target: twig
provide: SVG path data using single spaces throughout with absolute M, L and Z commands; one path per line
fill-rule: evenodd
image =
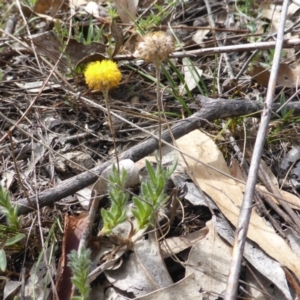
M 261 42 L 245 44 L 238 45 L 234 45 L 218 47 L 207 48 L 188 51 L 179 52 L 175 52 L 169 55 L 169 58 L 174 58 L 195 57 L 200 56 L 217 54 L 224 53 L 237 52 L 241 52 L 259 50 L 263 50 L 274 49 L 276 45 L 276 41 L 271 41 L 267 42 Z M 284 40 L 283 43 L 282 48 L 293 48 L 300 45 L 300 39 L 292 39 L 290 40 Z M 118 55 L 114 57 L 114 60 L 133 60 L 137 58 L 132 55 Z
M 284 40 L 284 26 L 288 8 L 289 0 L 284 0 L 282 8 L 281 18 L 279 27 L 274 56 L 273 63 L 270 75 L 269 84 L 263 111 L 255 145 L 254 148 L 252 160 L 249 171 L 248 179 L 246 185 L 244 197 L 236 230 L 233 248 L 233 252 L 229 275 L 227 282 L 227 286 L 224 299 L 229 300 L 236 299 L 239 275 L 243 256 L 244 247 L 250 220 L 252 208 L 252 202 L 254 195 L 258 172 L 265 138 L 266 137 L 268 125 L 271 117 L 273 100 L 275 92 L 276 81 L 278 73 L 281 55 L 281 51 Z
M 261 105 L 257 102 L 242 99 L 229 101 L 221 99 L 212 99 L 198 95 L 196 101 L 202 109 L 189 117 L 176 123 L 172 128 L 172 133 L 175 139 L 177 139 L 194 130 L 201 127 L 201 125 L 219 118 L 236 117 L 257 112 L 261 110 Z M 69 178 L 53 188 L 42 191 L 39 196 L 40 207 L 51 205 L 55 202 L 60 200 L 94 183 L 99 177 L 106 167 L 110 166 L 114 162 L 111 160 L 71 178 Z M 158 140 L 157 136 L 153 135 L 142 128 L 139 129 L 146 132 L 152 137 L 145 141 L 120 154 L 119 160 L 128 158 L 137 161 L 152 153 L 158 149 Z M 18 214 L 26 214 L 32 210 L 28 203 L 27 199 L 22 199 L 16 202 L 19 206 Z M 173 145 L 169 144 L 172 140 L 169 130 L 162 133 L 162 143 L 176 149 Z M 293 109 L 295 114 L 300 115 L 300 104 L 298 103 L 289 103 L 286 108 L 289 110 Z M 112 115 L 133 126 L 138 126 L 112 112 Z M 14 124 L 14 122 L 7 118 L 0 112 L 0 117 L 4 119 L 9 123 Z M 275 112 L 281 104 L 275 103 L 272 108 Z M 29 133 L 21 129 L 19 129 L 39 143 L 38 139 L 31 137 Z M 45 144 L 44 146 L 50 151 L 54 150 Z M 35 204 L 35 197 L 30 197 L 30 200 Z M 60 153 L 56 154 L 63 157 Z M 229 175 L 224 173 L 225 177 Z M 102 107 L 104 111 L 106 108 Z M 255 116 L 258 117 L 259 113 Z M 93 104 L 99 106 L 98 104 Z

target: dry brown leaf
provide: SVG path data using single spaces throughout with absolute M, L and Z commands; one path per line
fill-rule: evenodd
M 232 247 L 227 244 L 224 240 L 220 238 L 215 228 L 212 220 L 206 223 L 209 231 L 205 238 L 196 242 L 193 246 L 190 253 L 186 270 L 186 275 L 193 273 L 195 273 L 195 278 L 200 284 L 203 291 L 213 294 L 206 299 L 217 299 L 216 294 L 221 296 L 226 289 L 227 278 L 229 271 L 232 251 Z
M 65 226 L 63 242 L 62 249 L 62 254 L 59 263 L 57 274 L 56 283 L 56 287 L 59 299 L 64 299 L 66 300 L 71 299 L 72 289 L 72 284 L 70 278 L 72 274 L 71 268 L 67 266 L 67 257 L 69 253 L 73 250 L 78 250 L 78 248 L 82 234 L 85 230 L 88 220 L 88 214 L 84 213 L 78 216 L 65 215 Z
M 58 11 L 67 11 L 68 9 L 68 1 L 62 0 L 51 0 L 53 1 L 45 0 L 38 0 L 35 5 L 34 10 L 35 13 L 44 14 L 50 14 L 50 16 L 54 17 Z
M 123 23 L 132 23 L 133 19 L 134 21 L 136 17 L 137 8 L 138 4 L 138 0 L 115 0 L 115 4 L 117 9 L 117 11 Z
M 114 20 L 112 20 L 110 25 L 111 33 L 115 41 L 115 47 L 112 56 L 113 57 L 118 53 L 120 49 L 123 45 L 124 40 L 123 33 L 123 32 L 120 26 L 118 26 L 117 22 Z
M 161 249 L 161 254 L 163 258 L 166 258 L 178 253 L 190 247 L 199 240 L 204 238 L 207 234 L 209 230 L 208 227 L 204 227 L 204 228 L 186 235 L 175 237 L 171 237 L 161 241 L 160 245 Z
M 258 66 L 253 65 L 248 71 L 249 75 L 252 76 L 252 80 L 253 79 L 259 84 L 265 87 L 269 86 L 268 85 L 270 74 L 270 72 L 261 66 L 258 65 Z
M 213 199 L 227 219 L 236 227 L 238 219 L 243 198 L 243 194 L 241 189 L 234 180 L 186 156 L 188 166 L 185 166 L 186 171 L 197 184 Z M 283 239 L 279 237 L 271 226 L 253 210 L 249 226 L 248 234 L 248 238 L 257 243 L 266 253 L 291 270 L 300 278 L 300 261 Z M 230 173 L 223 156 L 213 141 L 206 135 L 198 130 L 196 130 L 177 140 L 179 149 L 191 156 L 217 169 L 230 176 Z M 180 162 L 184 165 L 184 161 L 179 157 Z
M 299 77 L 299 71 L 296 69 L 291 68 L 288 64 L 281 63 L 279 67 L 279 70 L 277 78 L 277 84 L 281 86 L 288 87 L 295 87 L 298 85 Z M 248 72 L 253 78 L 256 82 L 265 87 L 269 86 L 268 85 L 270 75 L 270 71 L 261 66 L 254 66 L 254 64 Z

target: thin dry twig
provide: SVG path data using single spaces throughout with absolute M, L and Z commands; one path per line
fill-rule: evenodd
M 245 100 L 232 100 L 230 101 L 218 99 L 216 100 L 200 96 L 196 98 L 196 103 L 202 106 L 201 110 L 188 118 L 178 122 L 172 128 L 172 135 L 175 140 L 195 129 L 199 128 L 208 121 L 212 121 L 218 118 L 234 117 L 248 114 L 260 111 L 261 107 L 259 103 Z M 40 207 L 51 205 L 55 202 L 84 188 L 96 181 L 105 168 L 111 165 L 114 161 L 108 161 L 103 164 L 64 181 L 55 187 L 45 190 L 39 194 Z M 131 159 L 137 161 L 150 154 L 158 149 L 158 138 L 153 134 L 147 132 L 151 138 L 120 154 L 120 159 Z M 26 214 L 33 209 L 25 198 L 18 201 L 20 214 Z M 162 135 L 162 143 L 180 151 L 180 150 L 168 143 L 173 140 L 168 129 Z M 297 103 L 290 103 L 286 106 L 288 110 L 293 109 L 295 114 L 300 114 L 300 105 Z M 112 115 L 127 123 L 131 122 L 112 112 Z M 19 130 L 28 135 L 37 142 L 40 142 L 36 138 L 30 135 L 20 127 Z M 15 124 L 10 120 L 0 113 L 0 117 L 4 118 L 8 123 Z M 280 104 L 276 103 L 273 106 L 273 111 L 279 108 Z M 226 177 L 228 174 L 223 173 L 216 169 L 213 170 L 221 173 Z M 36 197 L 30 197 L 30 200 L 34 203 Z M 43 145 L 50 151 L 54 151 L 45 144 Z M 144 131 L 146 130 L 140 127 L 140 130 Z M 100 104 L 93 104 L 96 105 L 100 107 Z M 131 124 L 133 127 L 138 125 Z M 59 152 L 57 155 L 62 156 Z M 103 111 L 106 108 L 102 107 Z
M 282 7 L 281 19 L 280 22 L 273 61 L 265 103 L 255 145 L 254 148 L 252 160 L 249 171 L 248 179 L 246 185 L 244 197 L 236 230 L 233 248 L 233 252 L 229 275 L 228 278 L 226 291 L 224 299 L 229 300 L 236 299 L 239 275 L 242 261 L 244 248 L 252 210 L 252 205 L 260 162 L 264 143 L 262 142 L 265 140 L 269 123 L 271 116 L 276 83 L 279 67 L 281 56 L 281 52 L 284 41 L 284 28 L 289 2 L 289 0 L 285 0 Z
M 276 41 L 269 41 L 267 42 L 259 42 L 246 44 L 217 47 L 207 48 L 188 51 L 179 52 L 175 52 L 168 57 L 172 58 L 176 58 L 195 57 L 200 56 L 217 54 L 235 52 L 241 52 L 259 50 L 263 50 L 274 49 L 276 45 Z M 289 40 L 284 40 L 283 43 L 282 48 L 293 48 L 300 45 L 300 39 L 291 39 Z M 133 60 L 137 58 L 132 55 L 118 55 L 114 57 L 114 60 Z

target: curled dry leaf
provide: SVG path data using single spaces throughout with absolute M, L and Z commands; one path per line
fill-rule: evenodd
M 72 276 L 72 272 L 70 268 L 67 264 L 67 258 L 68 254 L 70 254 L 72 250 L 78 250 L 79 245 L 82 235 L 86 228 L 88 220 L 88 215 L 85 213 L 78 216 L 74 216 L 66 214 L 65 217 L 64 230 L 64 234 L 62 248 L 62 254 L 60 258 L 58 268 L 56 281 L 56 285 L 57 293 L 60 299 L 70 299 L 72 292 L 72 284 L 69 278 Z
M 277 78 L 277 84 L 281 86 L 288 87 L 292 88 L 297 86 L 299 81 L 299 68 L 294 68 L 296 69 L 291 68 L 288 64 L 281 63 L 279 67 L 279 70 Z M 270 75 L 270 71 L 261 66 L 252 66 L 250 70 L 248 72 L 253 78 L 256 82 L 265 87 L 269 86 L 268 85 Z

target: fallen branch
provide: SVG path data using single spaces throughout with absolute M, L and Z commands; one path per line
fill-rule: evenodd
M 259 112 L 262 108 L 262 104 L 244 99 L 240 100 L 235 100 L 213 99 L 198 95 L 193 106 L 200 109 L 191 116 L 178 122 L 171 128 L 173 137 L 177 139 L 200 127 L 207 122 L 211 122 L 219 118 L 236 117 L 253 113 L 257 117 L 261 116 Z M 100 175 L 105 169 L 113 163 L 113 159 L 104 163 L 78 175 L 70 178 L 64 181 L 51 189 L 45 190 L 38 195 L 40 208 L 54 203 L 96 182 L 98 178 L 96 174 Z M 158 147 L 158 138 L 149 138 L 149 139 L 121 153 L 119 159 L 130 159 L 135 162 L 154 152 Z M 16 202 L 19 206 L 18 214 L 25 214 L 35 209 L 30 204 L 27 199 L 22 199 Z M 289 110 L 293 109 L 295 115 L 300 115 L 300 102 L 286 104 L 285 109 Z M 162 133 L 162 139 L 164 144 L 172 141 L 169 130 Z M 280 108 L 280 103 L 275 103 L 272 108 L 274 112 Z M 33 205 L 36 201 L 36 196 L 32 195 L 29 200 Z

